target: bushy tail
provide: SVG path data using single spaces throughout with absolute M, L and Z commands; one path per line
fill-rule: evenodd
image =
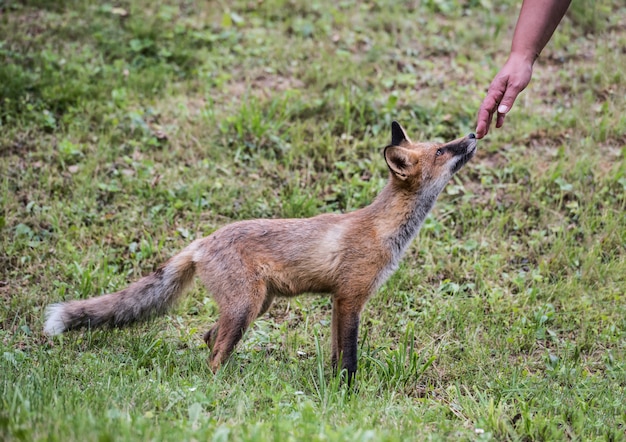
M 195 263 L 193 257 L 199 241 L 195 241 L 181 252 L 170 259 L 153 273 L 140 279 L 121 291 L 83 300 L 78 300 L 50 305 L 46 311 L 46 319 L 43 332 L 48 335 L 56 335 L 68 330 L 84 327 L 97 327 L 108 326 L 117 327 L 146 319 L 152 316 L 164 313 L 183 293 L 192 281 L 196 272 Z

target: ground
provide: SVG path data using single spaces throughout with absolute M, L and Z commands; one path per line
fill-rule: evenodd
M 48 303 L 108 293 L 151 271 L 190 241 L 233 221 L 258 217 L 300 217 L 353 210 L 369 203 L 385 183 L 387 172 L 381 152 L 390 139 L 390 121 L 399 120 L 415 140 L 450 140 L 474 131 L 477 109 L 493 76 L 506 58 L 520 1 L 308 1 L 284 0 L 213 2 L 128 0 L 114 3 L 73 0 L 0 1 L 0 208 L 0 434 L 3 440 L 523 440 L 624 440 L 626 436 L 626 100 L 626 7 L 618 0 L 576 1 L 535 66 L 533 79 L 499 129 L 480 141 L 476 157 L 450 182 L 394 277 L 367 304 L 360 331 L 358 389 L 350 391 L 330 369 L 330 303 L 327 297 L 309 296 L 279 301 L 246 334 L 229 364 L 215 376 L 206 368 L 207 349 L 200 336 L 217 318 L 216 306 L 200 284 L 168 315 L 128 329 L 74 332 L 52 339 L 42 335 L 43 313 Z

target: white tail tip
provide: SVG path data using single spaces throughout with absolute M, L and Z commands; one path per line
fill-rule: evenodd
M 45 314 L 46 319 L 43 330 L 45 334 L 51 336 L 60 334 L 64 332 L 66 328 L 64 322 L 62 318 L 64 309 L 62 303 L 56 303 L 58 304 L 53 304 L 48 307 Z

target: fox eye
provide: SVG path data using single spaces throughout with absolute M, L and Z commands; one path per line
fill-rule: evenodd
M 443 150 L 441 149 L 437 149 L 436 154 L 436 156 L 441 156 L 443 154 Z

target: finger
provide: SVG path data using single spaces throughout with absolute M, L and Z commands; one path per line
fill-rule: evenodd
M 518 95 L 523 89 L 514 85 L 508 85 L 508 86 L 498 107 L 497 111 L 496 128 L 501 128 L 504 123 L 505 116 L 511 109 Z
M 484 137 L 488 132 L 493 116 L 494 112 L 496 111 L 497 103 L 495 100 L 494 95 L 489 93 L 481 105 L 478 114 L 477 121 L 476 134 L 478 139 Z
M 503 99 L 506 93 L 508 85 L 508 76 L 496 76 L 490 85 L 486 96 L 483 102 L 483 106 L 492 113 L 496 111 L 496 109 Z
M 507 115 L 504 113 L 497 112 L 496 128 L 500 128 L 503 126 L 505 117 Z
M 483 120 L 479 121 L 477 126 L 476 133 L 477 138 L 480 139 L 484 137 L 489 131 L 490 126 L 493 118 L 494 113 L 487 113 L 486 118 Z
M 492 82 L 488 90 L 487 95 L 481 104 L 477 118 L 476 135 L 478 139 L 483 138 L 488 133 L 494 113 L 505 93 L 507 85 L 507 81 L 505 77 L 500 77 L 496 76 Z
M 497 110 L 499 114 L 505 114 L 510 111 L 518 95 L 522 90 L 512 85 L 509 85 L 505 92 L 499 105 Z
M 489 126 L 491 122 L 492 116 L 493 114 L 490 113 L 481 108 L 479 112 L 477 124 L 475 132 L 476 132 L 476 137 L 479 139 L 483 138 L 488 132 Z
M 478 139 L 483 138 L 488 132 L 493 118 L 494 112 L 488 110 L 481 106 L 478 116 L 476 130 L 476 135 Z
M 487 127 L 485 122 L 479 121 L 481 122 L 478 122 L 476 127 L 475 130 L 476 138 L 478 139 L 482 139 L 488 132 L 488 127 Z

